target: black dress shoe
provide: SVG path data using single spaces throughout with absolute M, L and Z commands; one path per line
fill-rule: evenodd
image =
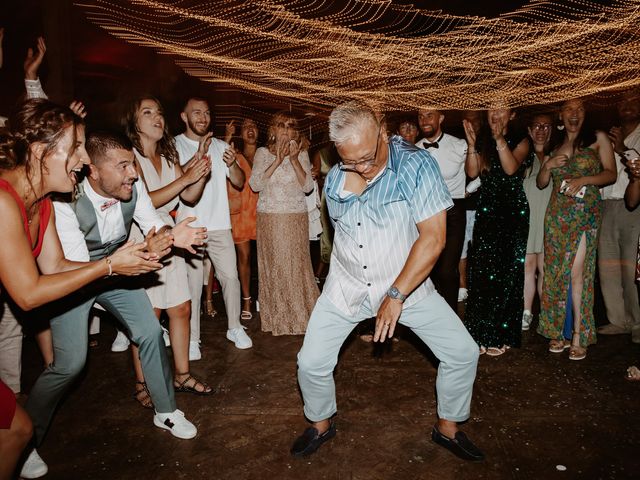
M 320 435 L 317 429 L 313 427 L 307 428 L 302 435 L 297 438 L 290 451 L 293 456 L 298 457 L 305 457 L 312 454 L 325 442 L 336 436 L 336 428 L 334 422 L 330 422 L 329 429 Z
M 484 460 L 485 458 L 484 454 L 473 444 L 463 432 L 457 431 L 454 438 L 452 439 L 444 435 L 434 425 L 432 433 L 432 440 L 439 445 L 440 445 L 447 449 L 460 458 L 467 460 L 479 462 Z

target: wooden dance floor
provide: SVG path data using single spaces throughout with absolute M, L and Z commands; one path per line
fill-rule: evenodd
M 602 336 L 584 361 L 568 361 L 568 354 L 547 354 L 547 342 L 532 331 L 524 334 L 523 346 L 497 358 L 480 357 L 470 420 L 463 428 L 488 457 L 481 464 L 465 463 L 429 440 L 436 409 L 434 392 L 436 371 L 431 354 L 421 347 L 411 332 L 402 330 L 401 340 L 375 349 L 352 335 L 344 347 L 336 374 L 338 402 L 337 436 L 306 461 L 292 458 L 288 451 L 293 440 L 305 427 L 296 377 L 296 357 L 303 337 L 273 337 L 260 331 L 258 318 L 245 322 L 255 346 L 249 350 L 239 351 L 225 337 L 226 323 L 220 294 L 215 297 L 220 315 L 202 320 L 203 359 L 192 364 L 192 372 L 218 389 L 213 397 L 178 394 L 178 405 L 199 428 L 198 436 L 192 441 L 179 440 L 153 426 L 152 413 L 133 400 L 134 383 L 130 353 L 112 353 L 109 346 L 115 335 L 112 325 L 104 321 L 98 347 L 91 349 L 87 373 L 61 406 L 40 453 L 49 466 L 48 479 L 227 479 L 240 480 L 329 479 L 396 480 L 425 479 L 640 479 L 640 382 L 625 381 L 626 366 L 640 362 L 640 346 L 632 344 L 629 336 Z M 41 368 L 33 340 L 26 344 L 24 385 L 27 393 Z

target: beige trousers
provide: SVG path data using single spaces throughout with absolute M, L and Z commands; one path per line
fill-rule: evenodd
M 215 270 L 216 276 L 220 282 L 228 320 L 228 329 L 241 327 L 240 318 L 240 303 L 241 293 L 237 270 L 235 244 L 234 246 L 231 230 L 216 230 L 207 232 L 208 237 L 204 250 L 210 259 Z M 203 263 L 204 253 L 197 255 L 190 255 L 186 258 L 189 287 L 191 298 L 191 332 L 190 341 L 195 342 L 200 342 L 200 321 L 202 289 L 204 282 L 204 272 Z
M 635 281 L 635 274 L 638 237 L 640 233 L 640 207 L 630 212 L 626 208 L 623 200 L 605 200 L 599 238 L 598 253 L 598 263 L 600 284 L 605 304 L 608 321 L 613 324 L 628 330 L 634 327 L 640 328 L 640 309 L 637 283 Z
M 18 307 L 10 306 L 3 297 L 0 306 L 2 313 L 0 321 L 0 378 L 15 394 L 21 391 L 20 385 L 21 371 L 21 361 L 23 338 L 22 325 L 17 321 L 12 308 Z

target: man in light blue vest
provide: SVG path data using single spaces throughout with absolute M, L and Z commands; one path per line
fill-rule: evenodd
M 90 309 L 94 303 L 98 303 L 117 318 L 129 332 L 131 340 L 139 346 L 139 357 L 149 394 L 155 407 L 154 425 L 170 431 L 177 438 L 188 439 L 195 437 L 197 429 L 175 405 L 173 377 L 163 341 L 161 328 L 144 289 L 140 288 L 133 277 L 121 278 L 110 276 L 46 307 L 53 316 L 51 323 L 55 361 L 40 376 L 30 394 L 26 409 L 33 420 L 36 446 L 41 445 L 59 401 L 84 368 L 88 344 L 88 318 Z M 187 226 L 195 218 L 189 217 L 172 228 L 163 223 L 152 204 L 143 182 L 139 182 L 131 142 L 125 137 L 108 133 L 99 133 L 88 137 L 86 148 L 92 162 L 89 176 L 81 184 L 82 190 L 72 203 L 54 201 L 57 228 L 66 258 L 83 262 L 107 257 L 126 242 L 134 220 L 146 235 L 147 250 L 161 257 L 169 253 L 171 245 L 193 251 L 192 245 L 202 245 L 206 238 L 206 229 Z M 47 467 L 34 449 L 28 457 L 21 474 L 25 478 L 37 478 L 47 473 Z

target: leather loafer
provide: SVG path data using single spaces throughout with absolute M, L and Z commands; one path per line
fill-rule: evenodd
M 319 434 L 317 429 L 313 427 L 307 428 L 302 435 L 296 439 L 290 451 L 294 457 L 305 457 L 312 454 L 324 443 L 332 438 L 336 435 L 336 428 L 334 422 L 330 422 L 329 429 L 322 434 Z
M 485 458 L 484 454 L 474 445 L 462 431 L 457 431 L 454 438 L 452 439 L 444 435 L 434 425 L 432 433 L 432 440 L 439 445 L 447 449 L 460 458 L 467 460 L 479 462 L 484 460 Z

